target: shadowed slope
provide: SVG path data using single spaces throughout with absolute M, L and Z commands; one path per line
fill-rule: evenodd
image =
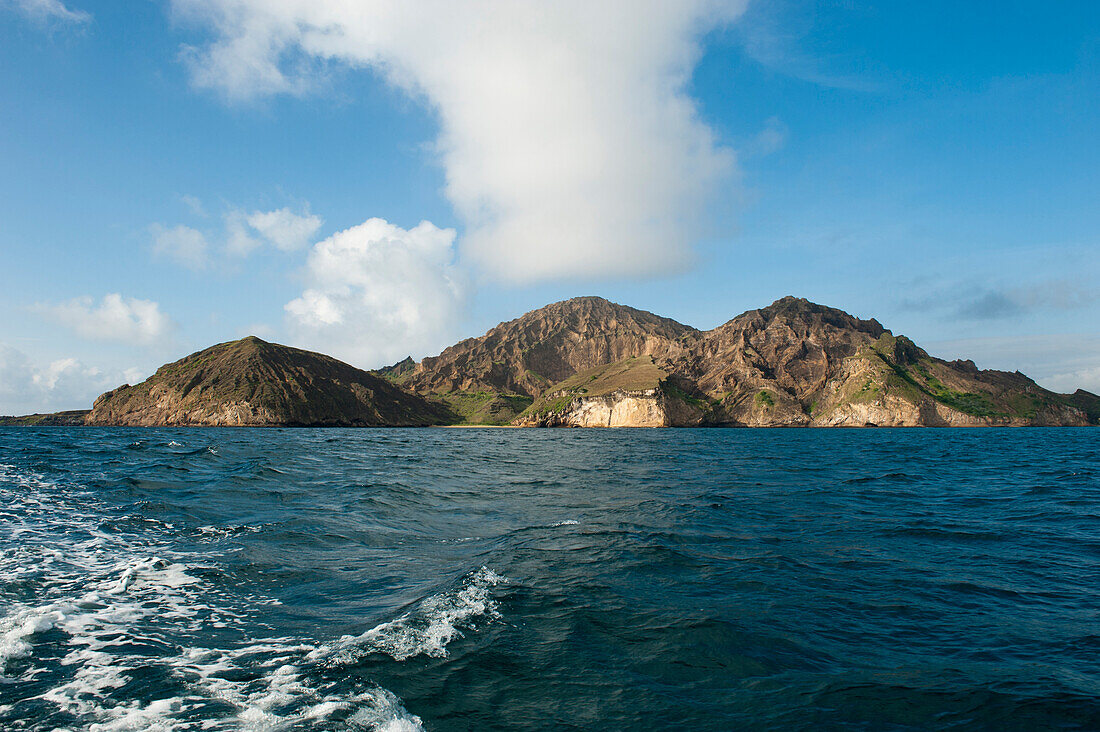
M 479 338 L 467 339 L 443 351 L 439 356 L 425 358 L 404 383 L 422 394 L 489 391 L 535 398 L 552 385 L 587 369 L 637 356 L 650 355 L 662 360 L 683 351 L 685 339 L 696 333 L 694 329 L 667 318 L 613 303 L 598 297 L 583 297 L 551 304 L 495 327 Z
M 253 336 L 238 341 L 216 345 L 161 367 L 154 375 L 139 385 L 121 387 L 98 397 L 86 424 L 115 425 L 211 425 L 416 426 L 449 421 L 444 409 L 404 390 L 379 377 L 324 355 L 267 342 Z

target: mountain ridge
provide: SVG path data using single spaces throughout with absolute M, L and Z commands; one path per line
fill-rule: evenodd
M 861 319 L 843 311 L 790 295 L 736 316 L 709 330 L 701 330 L 652 313 L 591 296 L 556 302 L 501 323 L 479 336 L 461 341 L 417 363 L 410 358 L 369 373 L 330 357 L 251 337 L 210 347 L 163 366 L 141 385 L 124 385 L 99 397 L 83 421 L 87 424 L 179 425 L 398 426 L 469 424 L 536 426 L 733 426 L 772 427 L 1093 425 L 1100 423 L 1100 397 L 1080 389 L 1072 394 L 1053 394 L 1022 374 L 978 369 L 973 361 L 937 359 L 904 335 L 895 335 L 875 319 Z M 80 412 L 0 419 L 0 424 L 71 424 L 80 420 Z
M 523 425 L 569 425 L 565 412 L 576 412 L 573 424 L 584 425 L 615 410 L 607 395 L 587 396 L 569 381 L 583 371 L 643 356 L 651 357 L 666 376 L 643 390 L 681 416 L 649 410 L 647 419 L 623 418 L 639 426 L 658 426 L 667 422 L 735 426 L 957 426 L 1097 423 L 1085 407 L 1092 403 L 1087 396 L 1056 395 L 1023 376 L 976 368 L 972 361 L 935 359 L 905 336 L 896 336 L 875 319 L 866 319 L 802 298 L 787 295 L 764 307 L 745 312 L 712 329 L 705 331 L 594 296 L 556 302 L 495 327 L 479 338 L 466 339 L 437 357 L 423 359 L 404 386 L 447 401 L 473 384 L 486 404 L 508 393 L 522 395 L 545 408 L 547 394 L 556 394 L 557 413 L 519 411 L 511 421 Z M 553 383 L 481 380 L 463 382 L 452 375 L 533 373 L 531 352 L 557 367 L 545 371 L 557 379 Z M 575 342 L 594 329 L 599 337 L 576 350 Z M 637 400 L 640 395 L 624 391 L 620 398 Z M 604 318 L 600 328 L 593 319 Z M 632 414 L 647 412 L 639 406 Z

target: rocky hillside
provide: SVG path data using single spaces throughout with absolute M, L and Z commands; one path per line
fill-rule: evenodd
M 933 357 L 903 336 L 894 336 L 874 320 L 860 320 L 844 312 L 788 296 L 763 309 L 750 311 L 704 334 L 689 352 L 666 367 L 694 388 L 693 393 L 711 403 L 709 423 L 754 426 L 948 426 L 1088 424 L 1089 418 L 1072 398 L 1044 390 L 1022 374 L 978 370 L 971 361 L 948 362 Z
M 815 426 L 1078 425 L 1098 422 L 1096 397 L 1086 393 L 1058 396 L 1020 374 L 978 370 L 971 361 L 947 362 L 933 357 L 902 336 L 895 337 L 879 323 L 793 297 L 785 297 L 767 307 L 745 313 L 712 330 L 703 331 L 642 311 L 590 297 L 552 304 L 494 328 L 480 338 L 467 339 L 394 378 L 399 383 L 422 394 L 443 399 L 468 423 L 577 424 L 624 421 L 745 426 Z M 661 375 L 644 388 L 591 392 L 574 378 L 605 380 L 604 367 L 646 357 Z M 615 408 L 616 399 L 633 399 L 631 409 L 641 409 L 641 393 L 649 392 L 649 417 Z
M 381 378 L 330 357 L 249 337 L 238 341 L 216 345 L 160 368 L 153 376 L 136 386 L 125 385 L 98 397 L 85 422 L 91 425 L 269 426 L 284 425 L 337 426 L 418 426 L 452 421 L 446 410 Z
M 439 356 L 426 358 L 410 371 L 394 381 L 426 397 L 441 398 L 467 422 L 507 423 L 554 384 L 587 369 L 646 354 L 665 360 L 680 353 L 695 330 L 676 321 L 595 297 L 582 297 L 549 305 L 499 325 L 480 337 L 467 339 L 444 350 Z

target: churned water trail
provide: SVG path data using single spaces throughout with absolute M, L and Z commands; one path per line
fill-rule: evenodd
M 17 730 L 916 729 L 1100 729 L 1100 612 L 1100 434 L 1091 429 L 787 431 L 296 430 L 0 428 L 0 728 Z

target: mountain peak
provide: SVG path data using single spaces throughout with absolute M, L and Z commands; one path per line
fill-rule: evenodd
M 749 311 L 731 320 L 728 324 L 759 316 L 766 324 L 778 320 L 789 322 L 799 321 L 812 327 L 821 327 L 830 326 L 837 329 L 858 331 L 876 338 L 888 332 L 876 319 L 863 320 L 843 310 L 819 304 L 806 299 L 789 295 L 778 299 L 766 307 L 753 311 Z
M 474 393 L 492 391 L 532 398 L 539 396 L 548 386 L 593 367 L 641 355 L 664 357 L 681 349 L 681 338 L 698 331 L 673 320 L 594 296 L 586 296 L 555 302 L 498 325 L 480 337 L 467 339 L 443 351 L 439 356 L 425 358 L 406 384 L 421 393 Z

